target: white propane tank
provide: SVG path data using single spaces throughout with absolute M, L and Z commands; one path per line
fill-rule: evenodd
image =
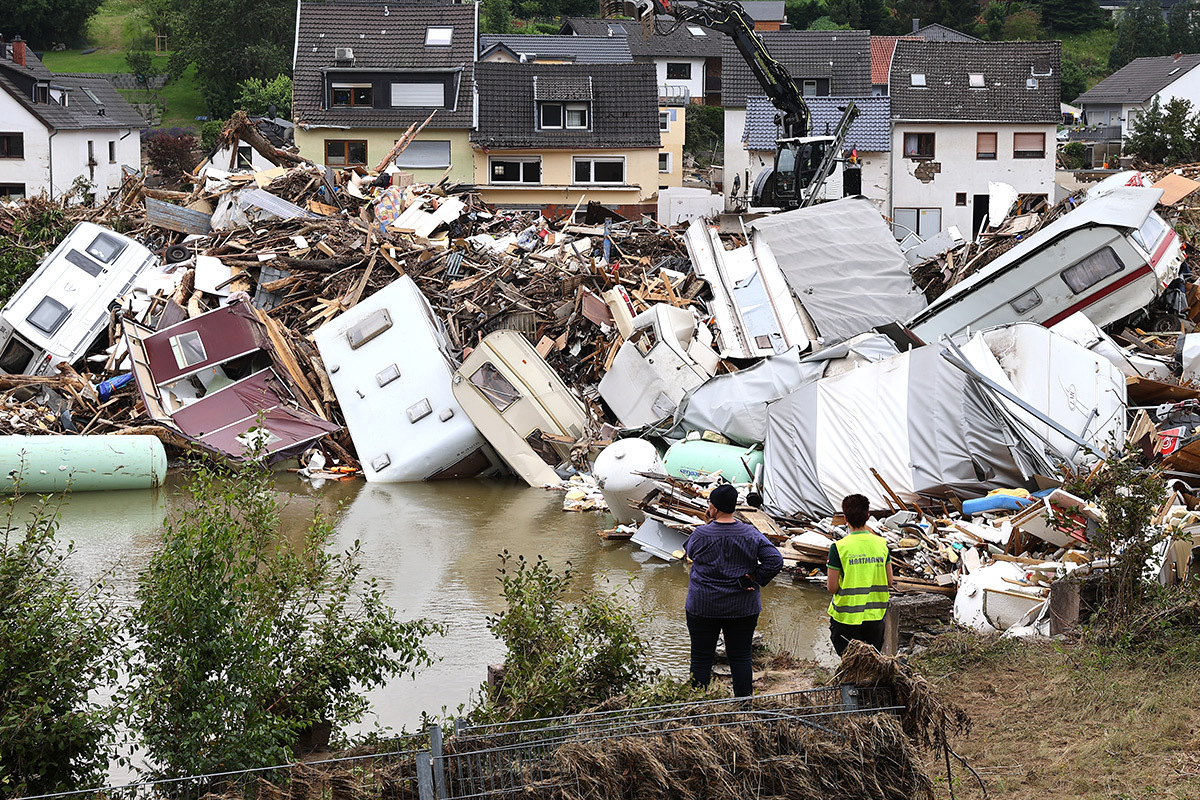
M 640 510 L 630 507 L 630 503 L 643 499 L 654 487 L 654 481 L 636 473 L 641 472 L 653 472 L 665 475 L 665 468 L 656 448 L 648 441 L 632 438 L 614 441 L 601 452 L 594 463 L 593 472 L 610 511 L 619 525 L 640 525 L 644 520 L 644 515 Z

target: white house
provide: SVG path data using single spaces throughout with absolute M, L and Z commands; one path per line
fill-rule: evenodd
M 87 181 L 98 200 L 103 200 L 122 183 L 122 166 L 140 169 L 141 159 L 140 130 L 146 123 L 106 80 L 49 72 L 23 42 L 16 38 L 12 43 L 0 43 L 0 197 L 22 197 L 45 193 L 53 198 L 69 192 L 78 178 Z
M 989 214 L 989 182 L 1012 184 L 1026 208 L 1040 200 L 1054 201 L 1055 134 L 1060 115 L 1060 42 L 1003 42 L 925 41 L 902 39 L 896 43 L 889 84 L 892 113 L 892 214 L 898 239 L 914 232 L 923 239 L 954 225 L 967 238 L 977 232 Z
M 1115 159 L 1120 155 L 1122 145 L 1138 115 L 1151 106 L 1155 96 L 1164 105 L 1173 98 L 1190 100 L 1194 109 L 1200 109 L 1200 54 L 1177 54 L 1169 56 L 1141 58 L 1131 62 L 1077 98 L 1074 103 L 1082 108 L 1082 125 L 1069 132 L 1070 140 L 1084 142 L 1091 152 L 1090 164 L 1099 168 L 1106 160 L 1116 169 Z
M 255 171 L 262 171 L 274 168 L 275 164 L 264 157 L 250 145 L 243 142 L 238 142 L 236 158 L 230 146 L 218 146 L 209 156 L 209 163 L 221 170 L 242 169 L 251 169 Z M 277 148 L 294 151 L 294 124 L 284 118 L 252 117 L 251 121 L 263 137 L 271 144 Z

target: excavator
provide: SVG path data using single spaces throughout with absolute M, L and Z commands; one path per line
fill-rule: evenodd
M 859 111 L 852 100 L 847 102 L 841 119 L 832 135 L 810 136 L 810 115 L 808 106 L 786 67 L 771 56 L 761 38 L 755 33 L 753 20 L 736 0 L 688 0 L 686 4 L 677 0 L 602 0 L 602 17 L 630 17 L 640 22 L 645 33 L 667 33 L 682 24 L 698 25 L 728 35 L 743 57 L 767 96 L 780 113 L 775 119 L 783 134 L 776 140 L 776 153 L 773 167 L 762 171 L 747 192 L 750 205 L 756 207 L 798 208 L 808 206 L 825 199 L 825 182 L 838 166 L 849 129 Z M 740 176 L 735 176 L 733 187 L 735 198 L 741 193 Z M 667 29 L 661 29 L 660 16 L 674 18 Z

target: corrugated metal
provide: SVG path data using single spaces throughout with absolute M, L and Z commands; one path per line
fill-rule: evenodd
M 145 205 L 147 220 L 150 224 L 180 233 L 202 235 L 209 233 L 211 229 L 211 214 L 178 206 L 151 198 L 145 198 Z
M 292 219 L 300 217 L 309 218 L 321 218 L 317 214 L 310 212 L 263 189 L 253 189 L 239 196 L 240 202 L 245 206 L 252 206 L 282 219 Z

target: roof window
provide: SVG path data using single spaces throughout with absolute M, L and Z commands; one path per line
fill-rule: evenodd
M 1026 83 L 1027 89 L 1033 90 L 1038 88 L 1038 82 L 1037 78 L 1033 77 L 1028 77 Z
M 983 73 L 969 73 L 969 84 L 970 88 L 986 88 Z
M 1177 67 L 1168 72 L 1168 76 L 1173 76 L 1178 73 L 1179 73 L 1181 68 Z
M 911 85 L 915 87 L 926 87 L 926 75 L 923 73 L 911 73 Z
M 699 26 L 688 26 L 688 30 L 692 36 L 707 36 L 707 32 L 703 28 Z
M 427 30 L 425 42 L 425 46 L 450 46 L 452 42 L 453 27 L 449 26 L 429 26 Z

